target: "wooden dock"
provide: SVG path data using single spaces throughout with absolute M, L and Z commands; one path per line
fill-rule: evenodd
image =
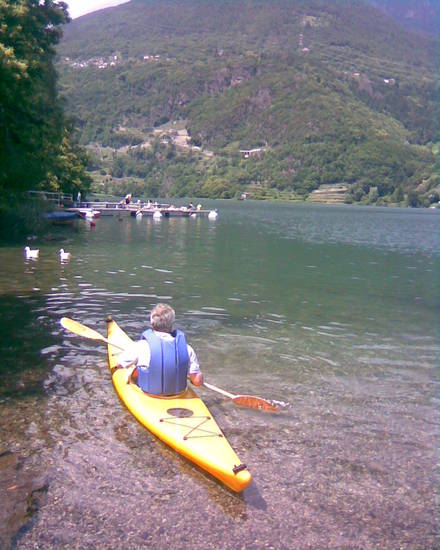
M 153 217 L 159 217 L 159 213 L 161 217 L 200 217 L 205 216 L 212 217 L 213 213 L 217 214 L 215 210 L 198 209 L 194 208 L 190 209 L 186 207 L 175 207 L 168 204 L 158 204 L 148 205 L 147 203 L 141 204 L 136 203 L 128 204 L 122 204 L 118 202 L 103 202 L 83 201 L 72 207 L 64 209 L 67 211 L 76 212 L 80 215 L 81 211 L 88 209 L 99 212 L 99 216 L 117 216 L 119 217 L 129 215 L 134 216 L 139 215 Z

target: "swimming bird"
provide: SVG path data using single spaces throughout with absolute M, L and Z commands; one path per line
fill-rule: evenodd
M 64 249 L 61 248 L 59 251 L 60 262 L 61 261 L 66 261 L 70 260 L 71 256 L 71 253 L 69 252 L 65 252 Z
M 28 259 L 37 259 L 39 256 L 39 249 L 35 249 L 31 250 L 29 246 L 26 246 L 24 249 L 25 257 Z

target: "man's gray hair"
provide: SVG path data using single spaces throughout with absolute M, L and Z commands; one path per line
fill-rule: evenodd
M 151 324 L 153 329 L 162 332 L 172 333 L 173 327 L 175 320 L 175 311 L 168 304 L 160 303 L 155 306 L 151 312 L 150 318 Z

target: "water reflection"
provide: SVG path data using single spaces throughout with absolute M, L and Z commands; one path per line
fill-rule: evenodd
M 32 506 L 32 521 L 17 536 L 16 547 L 105 546 L 116 548 L 179 546 L 211 548 L 262 547 L 372 547 L 439 546 L 436 455 L 439 430 L 437 369 L 440 351 L 436 329 L 439 319 L 438 254 L 433 233 L 436 218 L 422 213 L 367 210 L 331 209 L 231 203 L 220 207 L 220 216 L 214 224 L 205 219 L 99 219 L 95 228 L 64 235 L 64 241 L 42 243 L 39 262 L 24 262 L 22 247 L 0 249 L 0 378 L 0 491 L 8 505 Z M 134 339 L 146 327 L 148 311 L 157 301 L 170 301 L 177 311 L 178 321 L 196 350 L 209 381 L 233 393 L 248 393 L 290 404 L 275 416 L 244 409 L 205 388 L 200 393 L 241 459 L 248 465 L 255 481 L 241 496 L 233 494 L 166 447 L 136 423 L 114 394 L 103 346 L 63 332 L 57 321 L 67 315 L 105 334 L 105 315 L 110 312 Z M 61 245 L 73 253 L 70 263 L 61 266 L 56 255 Z

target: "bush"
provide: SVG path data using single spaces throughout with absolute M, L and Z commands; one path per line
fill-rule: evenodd
M 407 205 L 411 207 L 417 207 L 421 206 L 421 199 L 418 194 L 415 190 L 411 190 L 408 192 L 407 199 Z
M 0 204 L 0 242 L 24 241 L 28 237 L 32 235 L 41 235 L 47 227 L 47 223 L 44 218 L 44 213 L 52 209 L 50 203 L 36 199 L 31 200 L 26 196 L 22 197 L 10 197 L 8 201 L 2 201 Z

